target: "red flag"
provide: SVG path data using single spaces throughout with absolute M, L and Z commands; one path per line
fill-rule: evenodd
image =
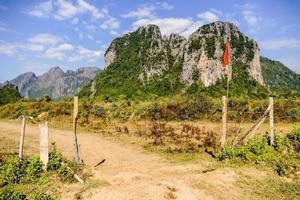
M 229 49 L 228 38 L 226 39 L 225 50 L 223 58 L 224 68 L 226 68 L 229 64 Z

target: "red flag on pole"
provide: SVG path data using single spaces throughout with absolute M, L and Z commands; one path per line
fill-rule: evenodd
M 229 63 L 229 49 L 228 38 L 226 38 L 225 50 L 223 58 L 224 68 L 228 67 Z

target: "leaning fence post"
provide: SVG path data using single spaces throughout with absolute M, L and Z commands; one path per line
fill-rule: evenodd
M 222 129 L 221 144 L 221 148 L 223 149 L 226 142 L 227 122 L 227 101 L 226 96 L 222 96 Z
M 274 106 L 273 101 L 273 97 L 269 97 L 269 104 L 270 108 L 269 117 L 270 133 L 270 145 L 273 146 L 274 144 L 274 109 L 272 108 L 274 108 L 273 104 Z
M 49 136 L 48 129 L 48 124 L 47 122 L 44 124 L 39 125 L 40 129 L 40 158 L 43 164 L 43 170 L 47 171 L 47 166 L 49 159 L 49 144 L 48 140 Z
M 74 158 L 75 162 L 79 163 L 80 161 L 79 157 L 79 153 L 77 138 L 77 127 L 78 111 L 78 96 L 74 96 L 74 101 L 73 118 L 73 142 L 74 154 Z
M 19 159 L 22 160 L 23 156 L 23 147 L 24 143 L 25 131 L 26 123 L 26 119 L 24 115 L 22 115 L 22 121 L 21 132 L 20 137 L 19 152 Z

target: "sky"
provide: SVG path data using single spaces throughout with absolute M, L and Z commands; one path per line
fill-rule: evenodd
M 54 66 L 59 66 L 65 70 L 88 66 L 96 66 L 103 69 L 104 61 L 104 54 L 110 43 L 116 38 L 141 26 L 154 23 L 160 27 L 162 34 L 167 35 L 173 32 L 181 34 L 187 38 L 191 33 L 204 24 L 219 20 L 232 22 L 239 27 L 241 31 L 258 42 L 262 56 L 281 61 L 295 72 L 300 73 L 300 22 L 300 0 L 253 0 L 249 1 L 237 0 L 175 0 L 171 1 L 117 0 L 0 0 L 0 82 L 13 79 L 19 74 L 30 71 L 35 72 L 38 76 Z

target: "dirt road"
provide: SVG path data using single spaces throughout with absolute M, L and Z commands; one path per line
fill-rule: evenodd
M 191 200 L 196 199 L 218 199 L 222 196 L 227 199 L 239 199 L 241 194 L 235 185 L 237 175 L 235 171 L 231 169 L 218 169 L 211 172 L 203 173 L 201 172 L 208 167 L 209 163 L 204 161 L 196 164 L 172 164 L 155 154 L 145 152 L 143 149 L 123 142 L 118 142 L 104 138 L 100 136 L 87 133 L 78 133 L 78 139 L 80 146 L 80 153 L 86 165 L 92 171 L 93 179 L 99 180 L 107 182 L 106 186 L 97 187 L 87 191 L 82 195 L 86 199 L 119 199 L 183 199 Z M 50 141 L 55 141 L 59 149 L 68 157 L 72 157 L 72 131 L 55 129 L 49 128 Z M 0 121 L 0 136 L 19 141 L 20 124 L 17 122 Z M 39 130 L 38 126 L 27 126 L 26 130 L 25 145 L 25 151 L 28 150 L 38 153 Z M 104 164 L 95 169 L 93 166 L 102 159 L 107 159 Z M 70 198 L 67 193 L 63 198 Z

